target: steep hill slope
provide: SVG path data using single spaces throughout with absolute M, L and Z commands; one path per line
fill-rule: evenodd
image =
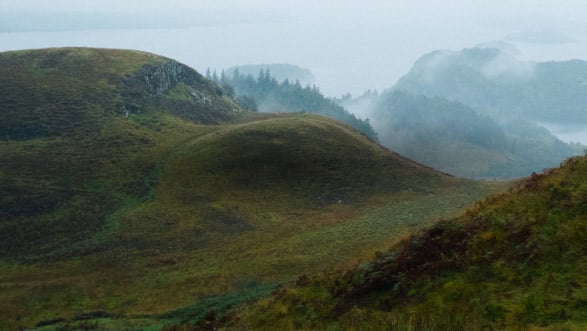
M 9 92 L 0 94 L 1 111 L 11 123 L 2 121 L 0 150 L 0 329 L 33 326 L 66 327 L 66 320 L 87 320 L 93 317 L 130 318 L 135 325 L 160 324 L 209 311 L 215 303 L 225 307 L 233 303 L 247 301 L 300 274 L 347 264 L 386 246 L 413 229 L 454 213 L 499 186 L 455 178 L 415 163 L 389 151 L 342 123 L 310 114 L 257 114 L 243 112 L 223 90 L 187 67 L 165 58 L 140 52 L 87 49 L 53 49 L 0 54 L 1 85 Z M 110 329 L 128 328 L 120 323 Z
M 387 252 L 377 254 L 373 261 L 346 272 L 330 272 L 319 276 L 299 278 L 296 286 L 284 289 L 240 313 L 235 328 L 265 329 L 269 327 L 280 329 L 324 329 L 475 330 L 517 330 L 521 329 L 552 330 L 583 330 L 587 325 L 587 278 L 585 272 L 587 265 L 587 226 L 585 222 L 587 177 L 587 157 L 568 159 L 561 168 L 541 175 L 533 175 L 506 194 L 496 196 L 478 204 L 459 218 L 439 223 L 411 237 Z

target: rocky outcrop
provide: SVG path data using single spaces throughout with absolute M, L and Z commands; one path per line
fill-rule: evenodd
M 136 75 L 126 80 L 133 85 L 140 84 L 150 95 L 161 95 L 173 88 L 180 82 L 184 82 L 188 85 L 200 85 L 204 79 L 203 77 L 194 70 L 182 64 L 175 61 L 169 61 L 159 64 L 151 64 L 145 65 L 141 71 Z
M 149 109 L 156 109 L 171 113 L 182 118 L 201 123 L 210 124 L 219 123 L 230 119 L 234 114 L 242 111 L 237 104 L 224 95 L 223 89 L 205 78 L 193 69 L 173 60 L 166 60 L 158 62 L 152 62 L 145 65 L 137 72 L 124 78 L 121 83 L 120 89 L 123 102 L 120 106 L 121 114 L 127 117 L 131 114 L 143 113 Z
M 190 68 L 175 61 L 170 61 L 159 65 L 152 65 L 150 64 L 144 67 L 140 74 L 143 81 L 145 89 L 151 94 L 157 95 L 161 95 L 176 86 L 177 83 L 182 81 L 188 84 L 193 83 L 202 79 L 200 75 Z

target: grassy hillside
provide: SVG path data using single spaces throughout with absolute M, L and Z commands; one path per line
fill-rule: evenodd
M 158 173 L 159 157 L 167 145 L 193 126 L 192 122 L 213 123 L 229 120 L 240 110 L 231 100 L 217 95 L 215 86 L 191 69 L 171 60 L 140 52 L 86 49 L 52 49 L 36 51 L 9 52 L 0 54 L 0 110 L 3 119 L 0 125 L 0 256 L 22 258 L 64 254 L 63 250 L 86 241 L 105 226 L 112 211 L 132 200 L 148 198 Z
M 425 224 L 455 214 L 465 206 L 504 185 L 468 181 L 449 176 L 417 164 L 387 150 L 346 125 L 322 117 L 305 114 L 270 115 L 242 112 L 223 90 L 189 68 L 171 60 L 142 52 L 88 49 L 51 49 L 45 50 L 0 53 L 0 84 L 7 93 L 0 94 L 2 120 L 0 133 L 0 329 L 13 329 L 19 326 L 51 329 L 87 328 L 98 323 L 107 329 L 154 327 L 189 320 L 201 320 L 211 311 L 220 311 L 270 292 L 276 285 L 295 279 L 298 275 L 351 264 L 370 255 Z
M 76 133 L 85 134 L 97 131 L 122 115 L 151 112 L 155 110 L 174 113 L 206 123 L 213 123 L 230 118 L 230 113 L 237 107 L 228 99 L 219 97 L 215 86 L 193 70 L 174 61 L 146 53 L 131 51 L 105 50 L 71 48 L 31 51 L 4 52 L 0 57 L 0 87 L 3 92 L 1 101 L 3 120 L 0 124 L 0 140 L 18 140 L 49 137 Z
M 388 251 L 378 253 L 372 261 L 345 272 L 329 272 L 316 276 L 300 277 L 295 286 L 284 288 L 235 315 L 227 325 L 229 329 L 276 329 L 429 330 L 584 330 L 587 326 L 587 279 L 584 272 L 587 266 L 587 226 L 585 222 L 587 177 L 587 156 L 567 160 L 562 167 L 540 175 L 534 174 L 507 193 L 485 200 L 458 218 L 438 223 L 405 240 Z
M 9 325 L 32 325 L 44 321 L 75 318 L 86 313 L 105 312 L 116 317 L 157 316 L 184 306 L 196 305 L 207 298 L 220 296 L 219 302 L 241 301 L 265 293 L 277 284 L 295 279 L 298 275 L 347 264 L 370 255 L 418 227 L 444 216 L 453 215 L 492 188 L 485 184 L 455 179 L 407 161 L 373 144 L 363 136 L 335 122 L 311 116 L 291 115 L 238 124 L 209 127 L 192 126 L 187 140 L 184 136 L 160 155 L 156 178 L 150 180 L 148 194 L 127 199 L 112 205 L 101 226 L 94 229 L 84 227 L 86 238 L 77 237 L 73 243 L 62 237 L 57 250 L 12 240 L 18 249 L 2 251 L 8 256 L 1 265 L 2 311 Z M 43 223 L 21 218 L 39 228 L 39 236 L 51 242 L 54 227 L 60 220 L 43 216 L 54 222 Z M 93 218 L 74 217 L 84 210 L 74 209 L 72 219 L 88 224 Z M 191 319 L 200 315 L 191 312 L 184 318 Z M 98 193 L 91 192 L 88 199 L 94 201 Z M 176 320 L 173 312 L 164 319 Z M 205 302 L 199 309 L 208 309 Z

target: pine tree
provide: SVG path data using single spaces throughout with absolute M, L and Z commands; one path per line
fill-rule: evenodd
M 234 70 L 232 80 L 235 81 L 237 81 L 241 79 L 240 74 L 239 68 L 238 67 Z

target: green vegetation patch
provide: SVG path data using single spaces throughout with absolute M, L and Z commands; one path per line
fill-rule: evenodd
M 387 252 L 377 253 L 375 259 L 346 272 L 331 272 L 316 276 L 300 278 L 295 287 L 288 288 L 241 311 L 229 327 L 263 329 L 271 325 L 278 325 L 284 329 L 417 329 L 444 330 L 527 329 L 532 328 L 580 330 L 586 324 L 585 303 L 587 280 L 585 276 L 587 226 L 584 221 L 586 189 L 587 157 L 571 158 L 560 168 L 541 175 L 534 174 L 508 193 L 496 196 L 478 204 L 458 219 L 437 223 L 404 241 Z

